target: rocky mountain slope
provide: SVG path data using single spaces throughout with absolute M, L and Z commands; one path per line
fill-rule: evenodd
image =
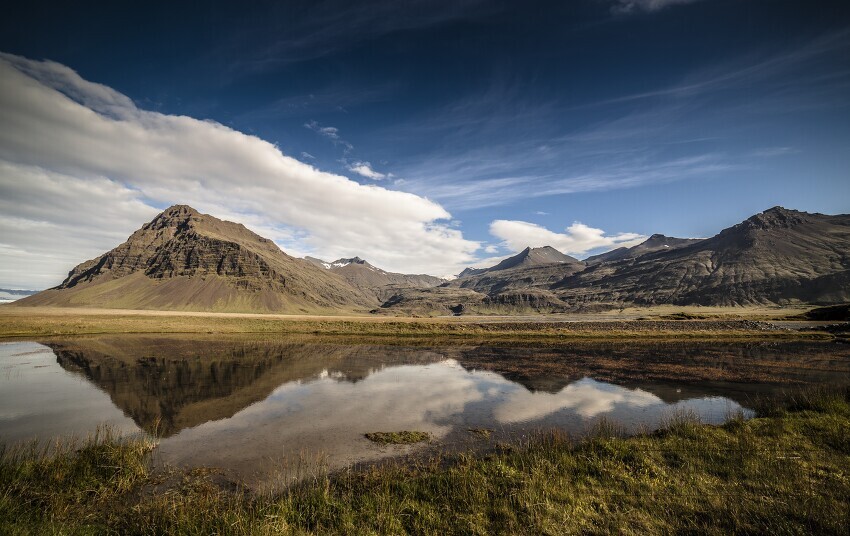
M 16 302 L 22 305 L 85 306 L 120 308 L 210 311 L 238 311 L 298 313 L 345 310 L 368 310 L 379 304 L 376 298 L 350 285 L 345 279 L 303 260 L 286 255 L 271 241 L 255 234 L 240 224 L 220 220 L 183 205 L 177 205 L 167 209 L 130 236 L 127 241 L 103 255 L 74 267 L 62 285 Z
M 587 265 L 597 264 L 603 262 L 609 262 L 621 260 L 629 258 L 636 258 L 644 254 L 656 251 L 669 250 L 681 248 L 701 241 L 703 239 L 685 239 L 672 237 L 668 237 L 662 234 L 653 234 L 650 238 L 640 244 L 628 248 L 622 247 L 598 255 L 590 256 L 584 260 Z
M 775 207 L 722 231 L 714 237 L 673 250 L 651 252 L 635 258 L 594 265 L 582 272 L 566 276 L 551 289 L 574 307 L 590 304 L 609 306 L 626 303 L 642 305 L 665 304 L 735 305 L 805 303 L 836 303 L 850 300 L 850 215 L 831 216 L 807 213 Z
M 503 260 L 493 267 L 482 269 L 466 269 L 457 278 L 446 285 L 470 289 L 490 295 L 516 289 L 547 288 L 567 275 L 581 271 L 586 267 L 585 263 L 562 253 L 549 246 L 535 248 L 527 248 L 516 255 Z
M 634 305 L 717 305 L 721 306 L 807 303 L 826 304 L 850 301 L 850 215 L 813 214 L 774 207 L 704 240 L 678 239 L 655 235 L 641 245 L 592 258 L 585 263 L 572 259 L 557 263 L 522 262 L 535 250 L 529 249 L 489 269 L 464 271 L 458 279 L 443 285 L 476 291 L 477 295 L 453 296 L 459 303 L 446 303 L 447 295 L 441 295 L 432 308 L 449 311 L 508 312 L 599 310 Z M 383 307 L 403 309 L 408 301 L 402 294 Z M 428 310 L 421 292 L 416 295 L 417 310 Z M 506 264 L 508 269 L 495 269 Z
M 326 262 L 313 257 L 304 258 L 314 264 L 342 277 L 355 287 L 367 293 L 372 294 L 378 299 L 383 302 L 404 289 L 423 289 L 437 286 L 445 282 L 442 278 L 423 274 L 405 274 L 389 272 L 376 267 L 358 257 L 337 260 L 332 262 Z

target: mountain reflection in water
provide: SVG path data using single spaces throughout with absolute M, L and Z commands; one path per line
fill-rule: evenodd
M 580 344 L 562 348 L 493 348 L 473 346 L 434 348 L 334 344 L 309 340 L 187 337 L 106 336 L 44 343 L 0 343 L 0 358 L 6 374 L 0 380 L 0 438 L 9 441 L 91 431 L 102 420 L 129 432 L 128 417 L 142 430 L 162 437 L 156 456 L 166 464 L 219 466 L 248 481 L 264 482 L 319 452 L 330 469 L 426 449 L 467 448 L 483 441 L 468 430 L 483 427 L 494 431 L 490 441 L 509 440 L 535 430 L 556 427 L 580 436 L 602 418 L 618 423 L 626 431 L 654 428 L 674 412 L 690 411 L 706 422 L 718 423 L 745 409 L 751 397 L 799 383 L 833 383 L 848 378 L 848 348 L 837 345 L 812 343 L 728 344 Z M 436 441 L 430 445 L 391 447 L 375 445 L 362 436 L 369 431 L 420 430 L 430 432 Z

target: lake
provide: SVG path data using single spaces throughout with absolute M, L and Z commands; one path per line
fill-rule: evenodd
M 604 421 L 628 433 L 651 430 L 682 414 L 696 416 L 705 423 L 721 423 L 735 415 L 750 417 L 754 399 L 810 384 L 847 384 L 850 379 L 850 346 L 831 342 L 709 343 L 581 343 L 552 347 L 498 347 L 476 346 L 418 347 L 342 344 L 311 338 L 164 336 L 103 336 L 58 340 L 0 343 L 0 441 L 11 443 L 90 434 L 104 424 L 123 434 L 144 434 L 159 437 L 154 463 L 184 467 L 209 466 L 222 468 L 228 476 L 259 488 L 278 485 L 322 468 L 334 469 L 402 456 L 494 447 L 497 443 L 514 442 L 553 428 L 579 438 Z M 363 437 L 368 432 L 414 430 L 431 433 L 432 442 L 405 446 L 376 444 Z

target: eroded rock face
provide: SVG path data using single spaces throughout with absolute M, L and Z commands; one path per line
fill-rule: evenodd
M 286 312 L 307 312 L 317 309 L 369 309 L 378 304 L 377 299 L 352 286 L 345 280 L 306 261 L 288 256 L 271 241 L 255 234 L 240 224 L 219 220 L 182 204 L 169 208 L 131 235 L 126 242 L 101 256 L 76 266 L 61 285 L 21 304 L 58 305 L 85 305 L 111 307 Z

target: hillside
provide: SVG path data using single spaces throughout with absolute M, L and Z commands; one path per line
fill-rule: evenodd
M 626 303 L 642 305 L 662 304 L 735 305 L 805 303 L 836 303 L 850 300 L 850 215 L 831 216 L 807 213 L 775 207 L 722 231 L 714 237 L 676 249 L 645 254 L 637 258 L 598 264 L 580 273 L 566 276 L 552 288 L 562 299 L 577 307 L 587 304 L 611 305 Z
M 130 236 L 127 241 L 107 253 L 76 266 L 61 285 L 18 301 L 15 305 L 84 306 L 118 308 L 211 311 L 305 313 L 309 312 L 367 310 L 379 304 L 375 298 L 355 288 L 343 279 L 306 261 L 286 255 L 271 241 L 255 234 L 240 224 L 220 220 L 183 205 L 177 205 L 167 209 Z
M 461 295 L 441 295 L 433 304 L 433 309 L 500 313 L 509 312 L 560 312 L 609 309 L 635 305 L 703 305 L 710 306 L 781 305 L 804 303 L 830 304 L 850 301 L 850 215 L 828 216 L 775 207 L 724 230 L 709 239 L 678 239 L 656 234 L 640 245 L 589 258 L 586 263 L 568 257 L 562 262 L 545 262 L 555 258 L 545 247 L 546 255 L 538 255 L 530 248 L 490 268 L 467 270 L 457 279 L 443 285 L 476 291 L 463 302 Z M 401 312 L 410 300 L 401 295 L 383 306 Z M 421 291 L 415 298 L 417 311 L 428 310 Z M 445 303 L 449 296 L 458 303 Z
M 402 289 L 423 289 L 437 286 L 445 282 L 442 278 L 423 274 L 405 274 L 389 272 L 376 267 L 359 257 L 338 259 L 332 262 L 326 262 L 313 257 L 305 257 L 306 260 L 333 273 L 342 277 L 352 285 L 366 293 L 371 294 L 381 301 L 385 301 Z
M 676 249 L 690 245 L 701 241 L 701 239 L 685 239 L 672 237 L 668 237 L 662 234 L 653 234 L 651 237 L 642 243 L 628 248 L 622 247 L 601 254 L 587 257 L 584 262 L 589 265 L 605 262 L 611 262 L 629 258 L 636 258 L 644 254 L 659 251 Z
M 527 248 L 516 255 L 503 260 L 492 267 L 483 269 L 468 269 L 459 274 L 458 278 L 446 284 L 448 286 L 470 289 L 490 295 L 502 293 L 510 290 L 538 288 L 547 288 L 567 275 L 581 271 L 585 268 L 585 263 L 562 253 L 549 246 L 535 248 Z

